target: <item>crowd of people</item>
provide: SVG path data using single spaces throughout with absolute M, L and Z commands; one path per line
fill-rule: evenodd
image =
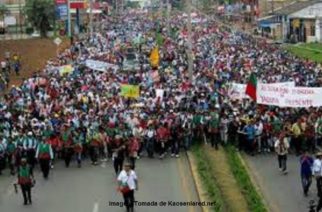
M 225 145 L 232 144 L 252 155 L 278 150 L 279 155 L 286 155 L 285 148 L 289 145 L 298 155 L 307 150 L 314 152 L 322 134 L 322 110 L 318 108 L 283 108 L 258 105 L 250 100 L 231 100 L 228 94 L 230 82 L 246 83 L 251 73 L 256 73 L 258 79 L 265 83 L 294 81 L 297 86 L 320 87 L 322 71 L 321 65 L 292 56 L 282 49 L 263 40 L 257 40 L 249 35 L 236 31 L 213 20 L 202 21 L 193 25 L 192 35 L 193 45 L 193 71 L 191 80 L 188 73 L 187 40 L 187 29 L 184 24 L 185 16 L 178 15 L 170 24 L 171 32 L 167 32 L 165 20 L 161 19 L 156 26 L 156 20 L 142 16 L 126 16 L 119 22 L 112 20 L 101 20 L 107 22 L 104 31 L 94 33 L 92 37 L 74 41 L 72 46 L 55 59 L 49 61 L 43 72 L 39 72 L 23 82 L 21 86 L 12 88 L 0 101 L 0 175 L 7 164 L 13 176 L 17 171 L 22 158 L 26 157 L 32 172 L 37 160 L 46 179 L 55 161 L 60 158 L 64 159 L 66 168 L 74 158 L 80 168 L 84 158 L 89 157 L 93 165 L 112 158 L 116 175 L 121 171 L 127 157 L 135 170 L 136 160 L 143 156 L 152 158 L 157 154 L 161 160 L 169 153 L 173 157 L 180 157 L 180 149 L 188 150 L 194 142 L 205 142 L 217 149 L 219 144 Z M 121 71 L 125 53 L 128 48 L 134 48 L 139 57 L 140 71 Z M 156 46 L 155 31 L 163 35 L 163 43 L 159 46 L 160 54 L 160 63 L 158 67 L 151 67 L 149 61 L 149 53 Z M 88 68 L 85 63 L 88 58 L 117 65 L 117 69 L 99 71 Z M 140 89 L 139 98 L 126 98 L 120 95 L 121 84 L 137 85 Z M 59 67 L 72 64 L 73 72 L 61 75 Z M 279 157 L 281 170 L 286 172 L 286 156 Z M 138 37 L 140 42 L 134 44 L 133 40 Z M 163 91 L 162 95 L 158 94 L 157 90 Z

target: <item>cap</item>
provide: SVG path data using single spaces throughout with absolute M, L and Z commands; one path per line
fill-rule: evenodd
M 29 130 L 28 135 L 31 136 L 32 134 L 31 130 L 30 132 Z

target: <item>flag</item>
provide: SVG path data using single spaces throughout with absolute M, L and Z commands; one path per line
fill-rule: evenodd
M 139 86 L 126 84 L 122 84 L 124 85 L 121 85 L 121 96 L 127 97 L 130 98 L 138 98 L 139 96 L 140 91 L 139 90 Z
M 246 87 L 246 94 L 252 98 L 252 99 L 256 101 L 256 93 L 257 81 L 256 77 L 254 73 L 253 72 L 250 76 L 249 80 Z
M 158 47 L 156 47 L 151 51 L 150 58 L 150 62 L 152 67 L 158 67 L 159 65 L 159 51 Z

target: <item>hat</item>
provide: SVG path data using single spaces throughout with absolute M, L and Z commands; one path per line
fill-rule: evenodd
M 32 132 L 30 130 L 27 135 L 31 136 L 32 134 Z
M 322 152 L 318 152 L 317 154 L 316 152 L 316 157 L 318 157 L 322 156 Z

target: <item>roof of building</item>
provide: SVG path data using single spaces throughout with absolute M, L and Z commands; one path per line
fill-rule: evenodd
M 317 3 L 322 3 L 322 0 L 310 0 L 306 1 L 300 1 L 294 2 L 282 8 L 275 11 L 274 10 L 274 14 L 283 15 L 289 15 L 307 7 L 313 5 Z

